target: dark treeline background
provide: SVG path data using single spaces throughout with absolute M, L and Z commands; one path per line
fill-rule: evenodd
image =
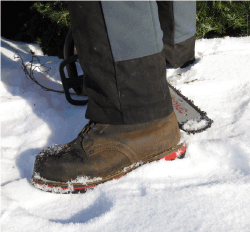
M 32 43 L 39 43 L 41 46 L 45 54 L 58 57 L 63 58 L 63 47 L 66 36 L 71 24 L 66 2 L 55 1 L 41 1 L 1 1 L 1 35 L 8 39 Z M 197 29 L 196 38 L 211 38 L 229 36 L 246 36 L 250 34 L 250 25 L 249 21 L 250 7 L 250 1 L 230 1 L 197 1 L 197 12 L 196 16 L 197 22 Z

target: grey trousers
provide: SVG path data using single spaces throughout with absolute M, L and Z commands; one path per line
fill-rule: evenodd
M 157 2 L 147 1 L 139 2 L 135 1 L 113 2 L 76 2 L 68 2 L 71 19 L 73 36 L 82 69 L 86 75 L 85 82 L 86 91 L 89 97 L 89 101 L 85 117 L 96 122 L 112 124 L 132 124 L 143 123 L 167 117 L 173 110 L 171 98 L 166 79 L 166 67 L 179 67 L 194 57 L 195 16 L 196 10 L 195 2 Z

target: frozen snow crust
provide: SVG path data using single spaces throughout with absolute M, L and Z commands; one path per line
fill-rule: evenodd
M 37 80 L 50 87 L 62 90 L 58 69 L 60 61 L 57 57 L 44 56 L 40 48 L 36 45 L 13 42 L 2 38 L 1 45 L 1 164 L 1 230 L 5 232 L 38 232 L 51 231 L 69 232 L 87 231 L 96 232 L 137 231 L 146 232 L 165 231 L 169 232 L 206 231 L 250 231 L 249 211 L 250 199 L 250 118 L 250 37 L 238 38 L 209 39 L 196 41 L 196 64 L 183 69 L 168 70 L 168 81 L 208 114 L 206 115 L 214 121 L 211 128 L 201 133 L 192 135 L 183 134 L 187 147 L 186 158 L 167 162 L 162 160 L 141 166 L 118 180 L 113 180 L 100 185 L 84 194 L 53 194 L 41 191 L 33 186 L 30 181 L 35 157 L 42 149 L 53 144 L 62 144 L 73 140 L 87 122 L 84 118 L 86 107 L 71 106 L 62 94 L 42 91 L 39 87 L 27 80 L 22 71 L 20 61 L 13 59 L 14 53 L 7 43 L 19 50 L 25 62 L 31 61 L 30 49 L 36 53 L 43 64 L 50 61 L 51 72 L 47 75 L 35 71 Z

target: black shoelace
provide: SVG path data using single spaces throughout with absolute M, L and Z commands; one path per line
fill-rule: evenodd
M 86 139 L 87 137 L 87 133 L 91 130 L 95 130 L 96 126 L 96 123 L 90 120 L 85 126 L 82 130 L 80 134 L 82 134 L 83 138 Z

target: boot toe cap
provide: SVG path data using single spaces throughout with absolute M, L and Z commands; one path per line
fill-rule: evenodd
M 77 177 L 79 173 L 79 164 L 82 163 L 83 165 L 83 158 L 78 156 L 74 151 L 70 151 L 66 152 L 62 150 L 62 151 L 57 153 L 55 152 L 50 153 L 45 151 L 42 152 L 37 155 L 34 166 L 34 171 L 33 171 L 36 175 L 37 176 L 46 180 L 53 181 L 65 182 L 70 181 L 77 178 Z

